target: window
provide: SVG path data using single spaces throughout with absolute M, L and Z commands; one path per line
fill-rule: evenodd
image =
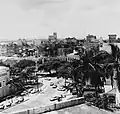
M 0 87 L 2 87 L 1 81 L 0 83 Z
M 6 85 L 4 80 L 3 82 L 3 86 L 5 86 Z

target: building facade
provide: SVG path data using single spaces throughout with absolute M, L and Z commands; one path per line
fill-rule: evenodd
M 57 41 L 57 34 L 58 33 L 54 32 L 53 35 L 49 35 L 48 37 L 48 41 L 51 43 L 53 43 Z
M 86 41 L 89 42 L 94 42 L 92 41 L 96 40 L 96 36 L 88 34 L 88 36 L 86 36 Z
M 117 41 L 116 37 L 118 36 L 115 34 L 111 34 L 107 35 L 109 36 L 109 43 L 115 43 Z
M 0 56 L 7 56 L 7 43 L 1 43 L 0 46 Z
M 40 46 L 41 44 L 41 39 L 34 39 L 33 41 L 33 45 L 36 46 Z
M 7 84 L 8 81 L 10 81 L 10 75 L 9 68 L 2 66 L 0 66 L 0 97 L 3 97 L 8 95 L 10 90 L 8 85 Z
M 65 49 L 63 48 L 58 48 L 57 53 L 58 56 L 64 56 L 65 54 Z

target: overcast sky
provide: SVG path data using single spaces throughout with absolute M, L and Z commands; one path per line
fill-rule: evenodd
M 58 32 L 58 36 L 60 37 L 75 36 L 78 38 L 82 38 L 86 36 L 88 33 L 93 34 L 99 36 L 108 37 L 106 36 L 110 33 L 115 33 L 119 35 L 120 33 L 120 0 L 0 0 L 0 38 L 3 39 L 3 38 L 8 39 L 8 38 L 13 39 L 21 38 L 26 37 L 42 36 L 46 38 L 47 38 L 48 35 L 52 34 L 53 31 Z

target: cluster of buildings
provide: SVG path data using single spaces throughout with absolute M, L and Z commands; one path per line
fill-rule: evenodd
M 79 47 L 83 46 L 88 49 L 92 47 L 95 47 L 99 45 L 102 45 L 103 42 L 110 43 L 120 43 L 120 39 L 119 37 L 118 39 L 116 34 L 110 34 L 108 35 L 109 39 L 108 40 L 104 40 L 101 38 L 98 39 L 95 35 L 88 34 L 86 37 L 86 38 L 81 39 L 77 39 L 74 37 L 70 37 L 62 39 L 58 39 L 57 33 L 55 31 L 53 34 L 48 36 L 48 39 L 32 39 L 34 40 L 18 39 L 17 41 L 11 42 L 1 42 L 0 45 L 0 56 L 13 57 L 15 56 L 20 57 L 33 56 L 37 56 L 37 57 L 42 55 L 46 55 L 50 53 L 54 55 L 61 56 L 71 53 L 76 48 L 74 47 Z M 55 51 L 51 53 L 49 49 L 53 50 Z

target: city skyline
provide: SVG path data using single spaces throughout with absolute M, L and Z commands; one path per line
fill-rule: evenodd
M 119 22 L 120 16 L 120 7 L 119 9 L 120 1 L 118 0 L 114 0 L 116 1 L 110 0 L 60 0 L 1 0 L 0 3 L 0 40 L 15 40 L 21 38 L 31 38 L 35 37 L 44 38 L 48 38 L 48 35 L 52 34 L 52 32 L 57 32 L 59 38 L 72 37 L 80 38 L 84 38 L 87 34 L 92 34 L 97 36 L 98 37 L 108 38 L 108 34 L 114 33 L 115 34 L 120 35 L 119 31 L 120 29 Z

